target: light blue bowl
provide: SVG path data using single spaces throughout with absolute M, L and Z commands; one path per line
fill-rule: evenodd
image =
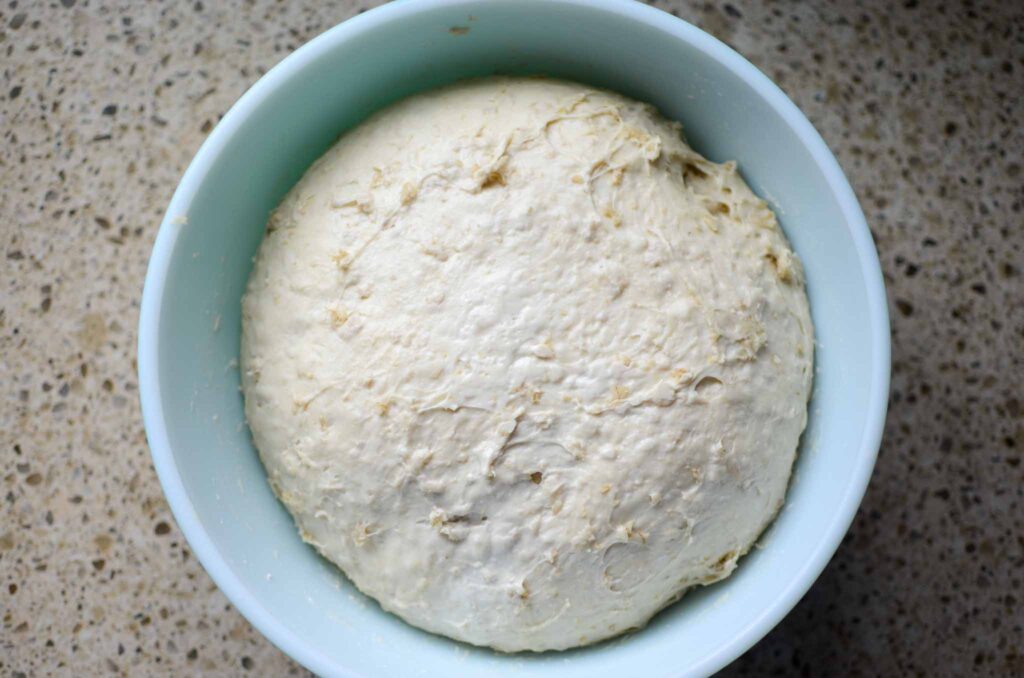
M 731 661 L 768 632 L 798 602 L 831 557 L 853 517 L 870 476 L 883 426 L 889 379 L 889 325 L 878 259 L 857 201 L 835 160 L 808 121 L 774 84 L 736 53 L 693 26 L 647 6 L 608 0 L 428 0 L 393 3 L 342 23 L 295 52 L 253 86 L 226 115 L 199 151 L 173 197 L 153 250 L 143 296 L 139 335 L 140 388 L 145 423 L 157 471 L 180 527 L 209 574 L 245 616 L 281 649 L 312 670 L 323 675 L 399 675 L 644 676 L 709 674 Z M 390 101 L 457 79 L 494 73 L 546 73 L 606 87 L 656 104 L 668 117 L 680 120 L 693 147 L 717 162 L 735 158 L 752 188 L 771 202 L 804 264 L 818 341 L 816 378 L 810 418 L 785 508 L 761 542 L 728 580 L 685 596 L 640 633 L 573 652 L 508 656 L 466 646 L 409 627 L 357 592 L 340 572 L 300 541 L 290 517 L 272 495 L 244 424 L 237 366 L 240 326 L 240 300 L 269 211 L 338 135 Z

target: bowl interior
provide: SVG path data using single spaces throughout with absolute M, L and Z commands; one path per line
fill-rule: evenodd
M 779 91 L 738 56 L 698 30 L 654 9 L 620 3 L 500 1 L 494 2 L 403 2 L 366 13 L 318 38 L 273 70 L 236 105 L 209 138 L 178 189 L 161 230 L 147 281 L 140 332 L 140 371 L 147 428 L 159 471 L 173 509 L 199 558 L 244 614 L 281 647 L 315 671 L 326 674 L 405 675 L 432 674 L 482 675 L 500 669 L 524 675 L 652 675 L 713 672 L 742 652 L 785 614 L 817 576 L 848 526 L 873 464 L 887 392 L 888 329 L 877 259 L 853 196 L 820 139 Z M 601 85 L 656 104 L 666 116 L 680 120 L 692 146 L 715 161 L 735 159 L 752 188 L 771 203 L 805 266 L 818 343 L 812 411 L 785 508 L 769 532 L 728 581 L 692 593 L 657 617 L 645 632 L 559 655 L 505 656 L 438 638 L 405 625 L 356 591 L 341 573 L 301 542 L 289 515 L 272 495 L 244 424 L 237 366 L 241 297 L 268 213 L 308 167 L 343 132 L 380 107 L 416 91 L 463 78 L 494 73 L 541 73 Z

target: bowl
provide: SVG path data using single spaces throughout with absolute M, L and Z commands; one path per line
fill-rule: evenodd
M 889 327 L 879 262 L 862 212 L 836 161 L 806 118 L 767 77 L 719 41 L 679 19 L 645 5 L 609 0 L 412 0 L 379 7 L 331 29 L 296 51 L 257 82 L 224 117 L 200 149 L 173 196 L 153 249 L 142 300 L 138 354 L 142 408 L 154 463 L 179 526 L 210 576 L 253 625 L 298 662 L 324 676 L 425 675 L 613 676 L 706 675 L 726 665 L 768 632 L 805 593 L 833 554 L 856 512 L 873 466 L 883 427 L 889 380 Z M 301 541 L 288 513 L 272 494 L 246 428 L 238 372 L 240 301 L 268 213 L 305 171 L 343 132 L 389 102 L 454 80 L 490 74 L 542 73 L 608 88 L 656 104 L 667 117 L 680 120 L 693 147 L 716 162 L 735 158 L 749 185 L 772 205 L 804 266 L 818 344 L 810 417 L 783 512 L 728 580 L 687 594 L 639 633 L 563 653 L 504 655 L 437 637 L 407 625 L 355 590 L 341 572 Z

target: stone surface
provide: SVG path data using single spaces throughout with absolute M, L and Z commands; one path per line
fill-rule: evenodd
M 355 3 L 202 2 L 153 4 L 6 1 L 0 9 L 0 474 L 3 515 L 0 526 L 0 672 L 6 675 L 124 673 L 304 673 L 249 626 L 210 582 L 173 523 L 151 465 L 139 414 L 134 356 L 138 305 L 147 259 L 163 210 L 188 161 L 219 117 L 253 81 L 295 47 L 362 8 Z M 1024 674 L 1022 491 L 1024 484 L 1024 277 L 1024 136 L 1020 108 L 1024 82 L 1024 7 L 1014 2 L 734 2 L 656 2 L 722 38 L 774 78 L 816 124 L 849 176 L 872 226 L 887 280 L 893 324 L 893 387 L 885 439 L 868 495 L 843 546 L 814 588 L 778 628 L 724 673 L 728 674 L 899 675 Z

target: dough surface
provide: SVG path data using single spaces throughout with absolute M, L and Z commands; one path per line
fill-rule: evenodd
M 562 649 L 597 641 L 640 626 L 688 588 L 727 577 L 781 507 L 804 422 L 812 376 L 813 335 L 801 268 L 768 208 L 746 185 L 732 163 L 712 164 L 685 145 L 679 128 L 647 105 L 583 85 L 552 80 L 490 78 L 421 94 L 389 107 L 346 135 L 311 168 L 272 215 L 243 302 L 242 364 L 246 414 L 271 485 L 293 515 L 303 537 L 343 570 L 358 588 L 413 625 L 453 638 L 506 651 Z

